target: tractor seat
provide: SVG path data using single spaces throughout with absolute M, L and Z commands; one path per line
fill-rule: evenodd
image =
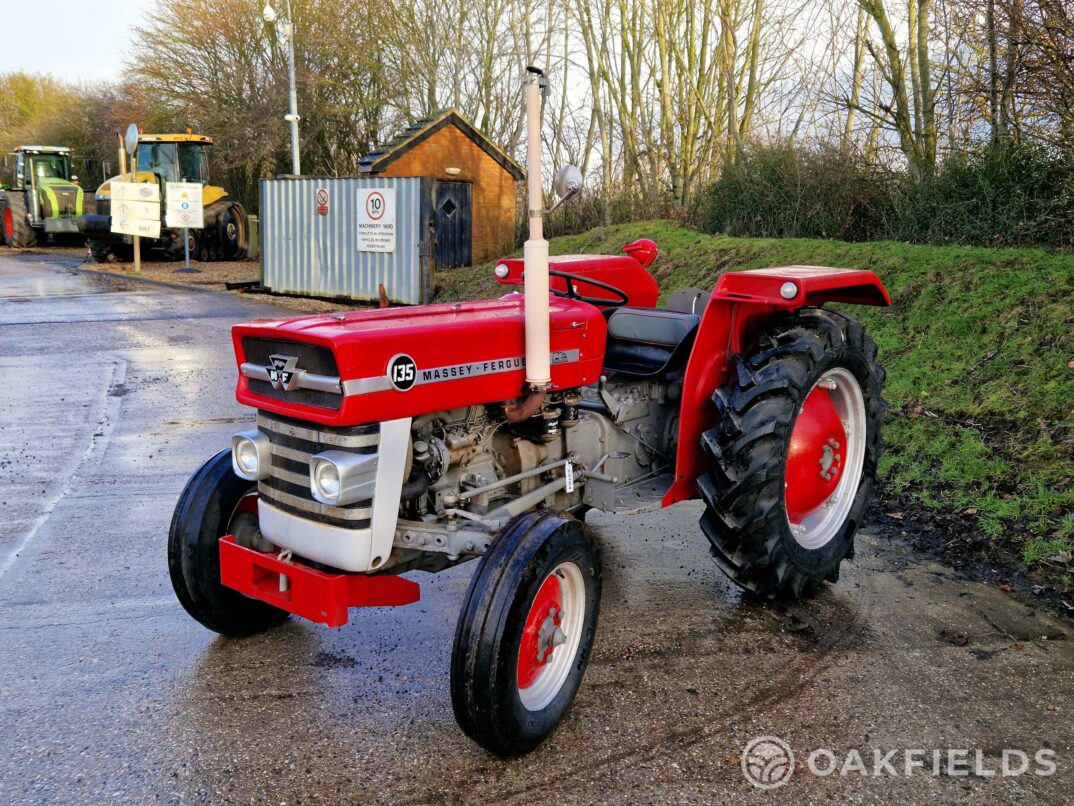
M 604 364 L 605 370 L 641 378 L 646 378 L 665 373 L 682 365 L 692 346 L 700 319 L 696 314 L 664 309 L 627 307 L 614 308 L 608 319 L 608 334 Z

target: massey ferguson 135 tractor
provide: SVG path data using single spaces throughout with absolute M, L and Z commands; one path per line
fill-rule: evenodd
M 419 584 L 400 575 L 415 570 L 434 572 L 478 558 L 458 619 L 450 668 L 452 702 L 459 725 L 476 742 L 499 756 L 523 753 L 537 746 L 560 720 L 578 690 L 593 645 L 602 585 L 601 556 L 581 518 L 590 507 L 620 513 L 701 497 L 706 506 L 700 525 L 718 565 L 740 586 L 760 596 L 806 597 L 837 578 L 872 493 L 880 444 L 882 371 L 873 342 L 854 319 L 821 307 L 826 302 L 889 305 L 887 292 L 872 272 L 800 266 L 723 274 L 712 294 L 698 290 L 674 295 L 668 307 L 656 308 L 657 284 L 646 270 L 658 254 L 651 240 L 629 244 L 624 256 L 550 258 L 543 238 L 539 116 L 544 76 L 531 67 L 526 74 L 530 236 L 522 260 L 504 260 L 494 270 L 500 283 L 524 287 L 494 300 L 253 321 L 233 327 L 239 401 L 256 409 L 256 429 L 240 433 L 191 477 L 175 509 L 169 540 L 169 568 L 176 595 L 189 614 L 211 630 L 236 637 L 268 629 L 294 614 L 335 628 L 347 623 L 348 607 L 404 605 L 419 599 Z M 557 176 L 557 189 L 566 199 L 580 190 L 581 174 L 569 167 Z

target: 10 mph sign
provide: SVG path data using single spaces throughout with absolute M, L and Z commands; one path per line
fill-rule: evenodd
M 395 189 L 387 188 L 359 189 L 358 194 L 358 251 L 391 253 L 395 251 L 396 242 L 395 221 Z
M 198 183 L 178 182 L 166 182 L 166 226 L 178 229 L 200 229 L 204 227 L 202 185 Z

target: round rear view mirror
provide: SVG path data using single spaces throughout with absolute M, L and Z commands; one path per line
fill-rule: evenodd
M 136 124 L 132 123 L 127 128 L 124 138 L 124 146 L 126 151 L 129 155 L 133 155 L 137 149 L 139 132 Z
M 560 169 L 556 176 L 553 187 L 557 195 L 562 199 L 566 199 L 578 194 L 581 190 L 583 186 L 583 176 L 581 171 L 577 166 L 571 165 L 566 165 Z

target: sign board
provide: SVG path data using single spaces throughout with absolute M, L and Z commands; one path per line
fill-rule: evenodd
M 158 238 L 161 234 L 159 186 L 155 184 L 112 181 L 110 186 L 111 190 L 111 229 L 113 233 L 152 238 Z
M 369 252 L 394 253 L 396 248 L 395 213 L 395 188 L 359 189 L 358 190 L 358 251 Z
M 150 183 L 116 181 L 110 183 L 112 201 L 130 201 L 153 202 L 160 204 L 160 189 L 158 184 Z
M 168 227 L 175 228 L 200 229 L 204 227 L 203 208 L 203 187 L 200 183 L 180 182 L 167 182 L 166 187 L 166 211 L 165 222 Z
M 316 189 L 316 211 L 318 215 L 328 215 L 329 211 L 329 196 L 327 188 L 321 187 Z

